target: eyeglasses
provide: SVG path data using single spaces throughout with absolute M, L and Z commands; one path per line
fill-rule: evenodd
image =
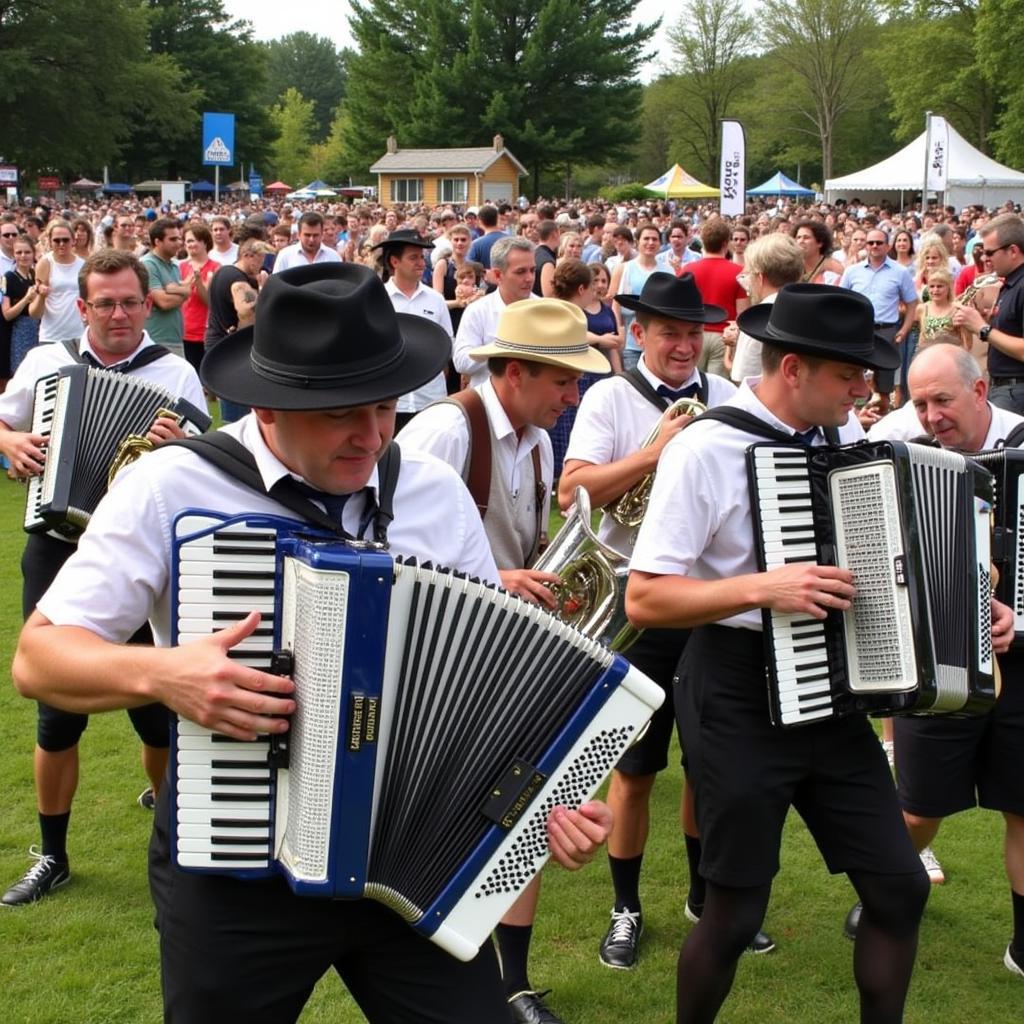
M 56 245 L 69 244 L 73 241 L 71 237 L 65 237 L 55 238 L 55 237 L 50 239 L 51 244 Z
M 98 316 L 103 318 L 110 317 L 119 305 L 126 316 L 131 316 L 141 311 L 145 304 L 143 300 L 136 299 L 116 300 L 101 299 L 94 302 L 84 302 Z
M 0 237 L 7 239 L 15 239 L 19 237 L 19 234 L 16 232 L 4 232 L 0 233 Z
M 868 246 L 883 246 L 889 244 L 883 240 L 867 240 L 864 244 Z
M 998 252 L 1006 249 L 1014 243 L 1007 243 L 994 249 L 983 249 L 982 251 L 984 256 L 991 258 Z

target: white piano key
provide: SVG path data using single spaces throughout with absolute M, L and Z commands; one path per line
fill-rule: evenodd
M 263 822 L 269 821 L 268 806 L 261 807 L 254 803 L 246 803 L 245 805 L 226 810 L 222 807 L 207 807 L 179 806 L 177 814 L 179 828 L 183 826 L 204 828 L 208 831 L 216 827 L 213 822 L 220 820 Z
M 194 792 L 184 792 L 178 791 L 177 808 L 205 809 L 209 811 L 216 811 L 218 817 L 232 817 L 240 809 L 246 806 L 255 807 L 262 807 L 265 816 L 269 816 L 270 806 L 270 798 L 268 792 L 264 801 L 248 800 L 214 799 L 214 794 L 208 792 L 204 793 Z

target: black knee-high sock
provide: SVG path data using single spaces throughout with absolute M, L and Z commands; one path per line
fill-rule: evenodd
M 1014 928 L 1013 933 L 1013 949 L 1019 954 L 1024 954 L 1024 895 L 1011 890 Z
M 70 811 L 61 814 L 51 815 L 39 814 L 39 819 L 43 854 L 51 856 L 62 862 L 67 862 L 66 842 L 69 824 Z
M 511 997 L 522 991 L 532 991 L 528 976 L 528 959 L 533 926 L 518 926 L 499 924 L 494 931 L 500 957 L 503 982 L 507 995 Z
M 608 859 L 615 897 L 615 910 L 621 912 L 628 909 L 634 913 L 640 911 L 639 882 L 643 857 L 642 854 L 637 856 L 628 858 L 619 858 L 609 855 Z
M 684 834 L 685 845 L 689 870 L 689 892 L 687 900 L 692 911 L 699 916 L 705 903 L 705 882 L 699 871 L 702 848 L 700 838 Z

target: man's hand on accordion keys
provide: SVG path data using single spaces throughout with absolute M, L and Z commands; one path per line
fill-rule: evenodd
M 295 710 L 295 701 L 281 695 L 293 692 L 294 684 L 290 679 L 239 664 L 228 657 L 226 652 L 249 636 L 259 626 L 260 614 L 252 611 L 245 619 L 206 638 L 167 650 L 167 666 L 162 678 L 157 680 L 155 696 L 170 708 L 188 719 L 216 732 L 241 740 L 254 740 L 258 734 L 283 733 L 290 727 L 287 717 Z
M 26 432 L 7 430 L 0 430 L 0 452 L 7 457 L 13 472 L 20 480 L 39 475 L 43 472 L 45 457 L 46 438 L 42 435 Z
M 554 807 L 548 816 L 547 827 L 549 844 L 553 859 L 569 870 L 577 870 L 591 860 L 597 851 L 606 841 L 612 829 L 613 819 L 611 810 L 601 801 L 594 800 L 582 805 L 576 811 L 560 806 Z
M 786 613 L 806 613 L 817 619 L 825 619 L 829 611 L 844 611 L 848 609 L 855 594 L 852 572 L 842 568 L 803 562 L 795 562 L 761 574 L 762 599 L 757 602 L 758 606 Z

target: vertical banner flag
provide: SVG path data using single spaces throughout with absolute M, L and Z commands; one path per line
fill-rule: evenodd
M 722 120 L 720 184 L 720 215 L 730 217 L 742 215 L 745 211 L 745 139 L 742 123 L 734 120 Z
M 932 116 L 930 119 L 929 146 L 927 172 L 927 188 L 938 193 L 946 192 L 947 187 L 949 151 L 949 134 L 947 121 L 944 117 Z
M 235 161 L 235 115 L 231 113 L 222 113 L 204 112 L 203 117 L 202 142 L 203 166 L 232 166 Z

